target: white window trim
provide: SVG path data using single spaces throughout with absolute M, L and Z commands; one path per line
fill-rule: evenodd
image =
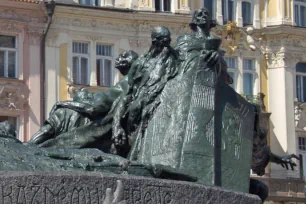
M 306 77 L 306 73 L 300 72 L 296 72 L 296 74 L 295 76 L 303 76 L 301 78 L 303 81 L 303 77 Z M 298 97 L 297 93 L 296 92 L 297 92 L 296 81 L 296 77 L 295 78 L 295 92 L 296 98 Z M 303 91 L 304 87 L 302 85 L 301 90 L 302 88 L 302 94 L 301 92 L 302 96 L 303 97 L 301 98 L 306 100 L 306 96 L 303 96 Z
M 233 9 L 234 9 L 233 11 L 234 17 L 232 21 L 236 21 L 237 15 L 237 1 L 235 0 L 224 0 L 226 1 L 225 12 L 224 14 L 222 12 L 222 16 L 223 15 L 227 15 L 225 16 L 228 22 L 228 1 L 233 1 Z M 223 22 L 224 25 L 226 22 Z M 224 16 L 223 17 L 224 20 Z
M 300 152 L 305 154 L 306 152 L 306 138 L 302 137 L 298 137 L 297 141 L 298 139 L 297 144 L 297 148 L 299 151 Z M 305 140 L 305 144 L 304 147 L 305 145 L 305 150 L 300 149 L 299 138 L 303 138 Z M 305 165 L 306 165 L 306 164 L 305 163 Z
M 104 65 L 105 61 L 103 60 L 110 60 L 111 62 L 111 67 L 110 72 L 111 70 L 111 77 L 110 82 L 111 80 L 110 86 L 114 85 L 113 84 L 114 78 L 114 73 L 113 69 L 114 63 L 114 59 L 112 57 L 100 56 L 97 55 L 96 61 L 97 60 L 101 60 L 102 63 L 103 61 L 103 67 L 102 71 L 100 66 L 100 76 L 97 77 L 100 77 L 100 85 L 97 86 L 107 87 L 106 86 L 104 80 L 104 78 L 101 78 L 101 70 L 102 72 L 102 76 L 104 76 Z
M 114 55 L 114 49 L 115 49 L 113 44 L 110 44 L 97 42 L 96 45 L 96 46 L 101 45 L 111 46 L 112 50 L 111 48 L 112 53 L 110 54 L 113 56 L 107 56 L 97 55 L 96 53 L 96 61 L 99 60 L 103 59 L 103 68 L 104 66 L 104 59 L 110 60 L 111 62 L 111 82 L 110 86 L 113 86 L 114 84 L 114 70 L 115 58 L 113 57 Z M 97 86 L 103 86 L 101 87 L 105 86 L 105 84 L 103 80 L 102 82 L 100 77 L 100 85 Z M 100 74 L 101 76 L 101 73 Z
M 90 72 L 91 74 L 90 67 L 90 55 L 91 57 L 90 47 L 91 43 L 89 42 L 79 41 L 72 41 L 72 45 L 74 42 L 77 43 L 87 43 L 88 45 L 88 54 L 74 53 L 73 50 L 73 45 L 72 48 L 72 70 L 71 74 L 72 74 L 71 80 L 73 84 L 80 85 L 90 85 Z M 81 84 L 81 58 L 86 58 L 88 62 L 87 65 L 87 83 L 85 84 Z M 79 82 L 80 83 L 75 83 L 73 80 L 73 70 L 74 72 L 73 63 L 73 59 L 74 57 L 78 57 L 79 64 L 77 76 L 77 82 Z
M 252 25 L 254 25 L 255 18 L 254 17 L 254 4 L 253 0 L 242 0 L 241 3 L 241 10 L 242 24 L 243 26 L 243 17 L 242 12 L 243 14 L 242 3 L 245 2 L 249 2 L 251 5 L 251 14 L 250 14 L 252 18 L 251 26 Z
M 244 91 L 244 76 L 243 78 L 244 73 L 248 73 L 253 75 L 253 95 L 256 95 L 255 91 L 256 89 L 256 83 L 255 83 L 258 76 L 257 63 L 257 62 L 256 58 L 243 57 L 242 60 L 242 93 L 245 94 Z M 254 70 L 245 70 L 243 66 L 244 66 L 243 63 L 244 60 L 253 60 L 254 62 Z
M 160 10 L 156 10 L 155 0 L 152 2 L 154 3 L 154 7 L 157 13 L 158 12 L 173 12 L 174 1 L 173 0 L 169 0 L 170 2 L 170 10 L 169 11 L 165 11 L 164 8 L 164 1 L 166 0 L 158 0 L 160 3 L 161 9 Z
M 15 48 L 10 48 L 0 47 L 0 51 L 5 51 L 5 55 L 4 68 L 4 76 L 0 76 L 6 78 L 10 78 L 12 77 L 8 77 L 8 53 L 9 51 L 17 53 L 15 55 L 15 76 L 11 78 L 19 79 L 18 78 L 19 74 L 18 73 L 18 43 L 19 43 L 18 41 L 18 37 L 15 35 L 9 35 L 3 34 L 4 36 L 8 36 L 15 37 Z
M 302 6 L 306 7 L 306 2 L 299 2 L 295 0 L 293 2 L 293 13 L 292 11 L 293 15 L 292 17 L 293 21 L 293 22 L 295 26 L 305 27 L 306 25 L 305 26 L 297 25 L 295 21 L 295 13 L 296 15 L 295 10 L 295 5 L 298 5 L 299 9 L 299 15 L 300 19 L 299 17 L 299 22 L 301 22 L 300 7 Z
M 216 8 L 217 0 L 201 0 L 201 6 L 204 7 L 205 5 L 205 1 L 213 1 L 213 7 L 212 5 L 213 9 L 211 16 L 212 14 L 212 18 L 213 20 L 217 20 L 216 17 L 217 19 L 216 12 L 217 11 Z
M 89 68 L 90 60 L 89 56 L 83 54 L 79 54 L 73 53 L 73 57 L 71 58 L 77 57 L 79 62 L 78 61 L 79 65 L 77 72 L 77 83 L 73 81 L 74 84 L 79 85 L 86 85 L 86 86 L 90 84 L 89 80 L 90 76 L 90 73 Z M 81 60 L 82 58 L 86 58 L 88 62 L 87 65 L 87 79 L 86 84 L 82 84 L 81 81 L 82 81 L 81 78 L 82 80 L 81 73 Z M 73 80 L 73 77 L 72 78 Z
M 233 84 L 234 90 L 237 91 L 237 87 L 238 73 L 239 69 L 238 71 L 238 57 L 236 56 L 225 56 L 225 58 L 234 58 L 235 60 L 236 68 L 233 68 L 229 67 L 228 63 L 227 66 L 227 71 L 233 73 L 234 73 Z

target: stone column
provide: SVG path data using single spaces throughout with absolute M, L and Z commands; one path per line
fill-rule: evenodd
M 292 62 L 294 58 L 291 53 L 286 53 L 283 47 L 279 46 L 280 47 L 274 47 L 270 52 L 268 62 L 268 74 L 269 78 L 268 83 L 268 102 L 269 100 L 268 109 L 272 113 L 270 119 L 270 143 L 271 151 L 279 155 L 290 154 L 296 154 L 297 146 L 295 132 L 294 99 L 295 67 L 296 62 Z M 280 166 L 272 163 L 271 166 L 271 177 L 299 177 L 299 171 L 288 171 Z M 278 42 L 281 44 L 282 39 L 280 38 Z

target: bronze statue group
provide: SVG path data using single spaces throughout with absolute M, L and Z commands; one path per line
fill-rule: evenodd
M 187 158 L 187 154 L 181 155 L 176 150 L 182 148 L 199 135 L 203 138 L 208 138 L 209 130 L 208 125 L 212 123 L 214 113 L 212 103 L 214 87 L 214 77 L 228 85 L 234 82 L 228 73 L 226 64 L 223 58 L 224 52 L 219 50 L 220 42 L 212 40 L 210 29 L 215 26 L 206 8 L 196 10 L 190 23 L 191 33 L 178 37 L 175 48 L 171 47 L 171 34 L 168 28 L 163 26 L 156 26 L 151 32 L 152 44 L 148 52 L 140 56 L 133 51 L 123 51 L 116 60 L 115 66 L 124 77 L 116 84 L 103 92 L 94 93 L 83 91 L 77 92 L 72 101 L 60 101 L 56 103 L 50 113 L 49 117 L 40 129 L 27 144 L 35 145 L 41 148 L 82 149 L 98 149 L 106 153 L 118 155 L 131 161 L 137 161 L 141 163 L 169 165 L 174 173 L 180 158 Z M 292 169 L 295 165 L 291 158 L 298 158 L 294 155 L 279 157 L 271 153 L 266 140 L 266 130 L 254 126 L 252 166 L 253 170 L 259 175 L 263 175 L 269 161 L 284 165 L 288 168 L 288 164 Z M 191 117 L 189 109 L 193 103 L 198 103 L 205 107 L 205 117 L 193 125 L 202 126 L 208 132 L 200 132 L 196 127 L 186 141 L 186 126 Z M 205 100 L 193 100 L 192 89 L 198 70 L 204 71 L 208 88 L 202 89 L 205 94 Z M 267 187 L 262 183 L 252 179 L 250 183 L 250 193 L 259 195 L 263 201 L 268 195 Z M 0 129 L 2 135 L 12 135 L 11 126 L 3 122 Z M 200 162 L 194 159 L 190 162 Z M 183 173 L 188 175 L 189 170 Z M 195 117 L 201 118 L 203 114 Z M 197 93 L 201 98 L 201 92 Z M 208 139 L 207 144 L 212 142 Z

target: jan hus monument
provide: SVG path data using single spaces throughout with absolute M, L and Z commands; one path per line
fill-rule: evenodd
M 223 58 L 224 52 L 220 49 L 221 39 L 210 35 L 210 30 L 215 24 L 206 8 L 195 10 L 190 26 L 191 32 L 181 36 L 175 41 L 175 48 L 171 46 L 171 31 L 165 26 L 156 26 L 151 33 L 152 43 L 149 51 L 141 55 L 129 50 L 123 52 L 116 60 L 115 66 L 124 76 L 116 85 L 103 92 L 93 93 L 86 91 L 79 91 L 71 101 L 60 101 L 54 104 L 48 118 L 40 129 L 29 142 L 23 143 L 17 140 L 14 127 L 7 122 L 0 123 L 0 203 L 91 203 L 116 204 L 131 203 L 135 204 L 190 203 L 261 203 L 268 197 L 268 187 L 263 183 L 250 178 L 250 170 L 261 176 L 269 162 L 277 163 L 288 169 L 293 169 L 296 165 L 291 159 L 298 159 L 296 155 L 277 156 L 271 152 L 267 144 L 267 130 L 260 126 L 261 108 L 247 101 L 229 86 L 233 81 L 227 71 L 227 66 Z

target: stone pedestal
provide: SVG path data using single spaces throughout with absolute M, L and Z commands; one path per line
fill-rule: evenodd
M 61 173 L 11 172 L 0 172 L 0 204 L 7 204 L 27 203 L 54 204 L 102 204 L 104 200 L 106 189 L 109 188 L 116 189 L 116 180 L 121 180 L 124 188 L 123 193 L 127 204 L 220 204 L 234 204 L 236 203 L 260 204 L 261 202 L 258 197 L 251 195 L 229 191 L 214 187 L 210 187 L 187 182 L 181 182 L 140 177 L 112 175 L 104 175 L 100 173 Z

